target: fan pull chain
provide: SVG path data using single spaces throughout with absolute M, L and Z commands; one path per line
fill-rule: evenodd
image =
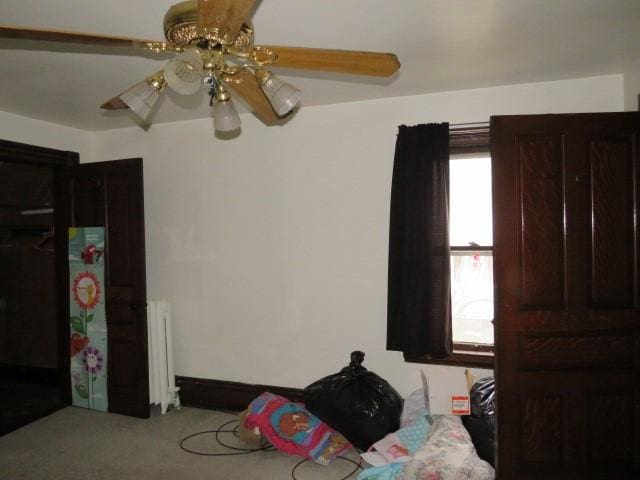
M 214 101 L 217 97 L 217 93 L 219 88 L 219 82 L 215 76 L 211 75 L 205 79 L 205 84 L 209 86 L 209 94 L 210 98 L 209 102 L 209 106 L 212 107 L 214 103 Z

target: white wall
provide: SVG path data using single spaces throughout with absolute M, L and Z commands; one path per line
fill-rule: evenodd
M 0 112 L 0 139 L 80 152 L 82 162 L 142 156 L 144 160 L 148 297 L 168 299 L 173 303 L 175 325 L 176 371 L 180 375 L 297 387 L 301 387 L 346 365 L 351 350 L 360 349 L 367 353 L 366 366 L 389 380 L 404 395 L 418 387 L 420 367 L 441 386 L 462 368 L 406 364 L 399 353 L 385 351 L 387 251 L 390 182 L 397 125 L 447 121 L 454 123 L 484 121 L 496 114 L 616 111 L 624 109 L 623 75 L 612 76 L 416 96 L 302 109 L 287 126 L 266 128 L 251 115 L 243 115 L 243 134 L 237 139 L 224 141 L 214 138 L 211 120 L 155 125 L 147 132 L 137 127 L 103 132 L 88 132 Z M 632 76 L 624 76 L 624 87 L 628 89 Z M 488 371 L 476 371 L 479 377 Z
M 630 111 L 635 111 L 639 110 L 638 97 L 640 94 L 640 58 L 639 56 L 635 63 L 631 64 L 629 68 L 624 73 L 624 84 L 625 106 L 625 110 Z
M 287 126 L 266 128 L 251 115 L 243 115 L 243 134 L 237 139 L 224 141 L 214 138 L 211 120 L 155 125 L 147 132 L 136 127 L 104 132 L 86 132 L 0 112 L 0 138 L 79 152 L 83 162 L 142 156 L 145 162 L 145 200 L 148 297 L 168 299 L 173 303 L 175 325 L 176 371 L 180 375 L 297 387 L 301 387 L 346 365 L 351 350 L 362 349 L 368 354 L 364 365 L 386 378 L 404 395 L 419 386 L 418 372 L 421 367 L 440 386 L 463 369 L 406 364 L 399 353 L 385 351 L 387 250 L 390 183 L 397 125 L 447 121 L 454 123 L 485 121 L 493 114 L 617 111 L 623 109 L 623 76 L 615 75 L 585 79 L 454 92 L 302 109 Z M 479 377 L 490 372 L 476 371 Z
M 454 123 L 485 121 L 494 114 L 618 111 L 623 109 L 623 75 L 416 96 L 302 109 L 287 126 L 266 128 L 250 115 L 243 116 L 243 133 L 236 140 L 215 139 L 211 120 L 155 125 L 147 132 L 135 127 L 95 134 L 95 160 L 140 156 L 144 157 L 148 296 L 172 301 L 175 321 L 176 371 L 178 375 L 298 387 L 345 366 L 352 350 L 361 349 L 368 354 L 364 365 L 386 378 L 404 395 L 419 386 L 418 372 L 421 367 L 438 382 L 446 383 L 459 368 L 406 364 L 399 353 L 385 351 L 388 221 L 391 174 L 397 125 L 447 121 Z
M 93 157 L 92 147 L 93 133 L 86 131 L 37 120 L 0 111 L 0 139 L 57 149 L 78 152 L 82 160 Z

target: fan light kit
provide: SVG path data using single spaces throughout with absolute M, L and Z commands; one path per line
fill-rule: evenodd
M 242 98 L 265 124 L 271 125 L 290 115 L 300 103 L 301 91 L 274 75 L 270 69 L 277 67 L 385 77 L 390 76 L 399 69 L 400 63 L 394 54 L 386 53 L 292 47 L 254 45 L 254 30 L 249 18 L 255 5 L 256 0 L 192 0 L 173 5 L 164 17 L 165 42 L 106 36 L 72 32 L 0 25 L 0 38 L 9 38 L 107 46 L 132 47 L 154 52 L 175 52 L 176 56 L 167 63 L 163 69 L 104 103 L 101 107 L 109 110 L 130 109 L 145 123 L 166 86 L 179 94 L 192 95 L 204 88 L 208 91 L 213 109 L 214 127 L 216 131 L 229 132 L 240 129 L 240 120 L 229 91 Z

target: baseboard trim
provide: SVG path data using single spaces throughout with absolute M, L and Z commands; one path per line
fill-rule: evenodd
M 303 389 L 254 384 L 180 376 L 176 376 L 176 384 L 180 389 L 180 400 L 183 405 L 209 409 L 220 409 L 236 411 L 243 411 L 253 399 L 266 391 L 283 396 L 292 401 L 298 402 L 303 401 Z

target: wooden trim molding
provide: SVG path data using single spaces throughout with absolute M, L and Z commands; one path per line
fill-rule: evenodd
M 80 155 L 76 152 L 58 150 L 44 147 L 36 146 L 5 140 L 0 140 L 0 161 L 19 162 L 23 163 L 38 164 L 53 168 L 57 167 L 68 168 L 78 164 Z
M 442 365 L 466 367 L 471 367 L 489 369 L 494 369 L 494 365 L 495 359 L 494 355 L 490 353 L 480 354 L 465 352 L 460 352 L 456 351 L 454 346 L 454 352 L 451 356 L 441 359 L 436 359 L 424 356 L 420 357 L 411 357 L 405 354 L 404 358 L 406 362 L 413 363 L 433 364 Z
M 292 401 L 303 402 L 303 389 L 254 384 L 179 376 L 176 376 L 176 386 L 180 387 L 179 395 L 183 405 L 201 408 L 240 411 L 246 409 L 250 402 L 261 394 L 266 391 L 282 396 Z

